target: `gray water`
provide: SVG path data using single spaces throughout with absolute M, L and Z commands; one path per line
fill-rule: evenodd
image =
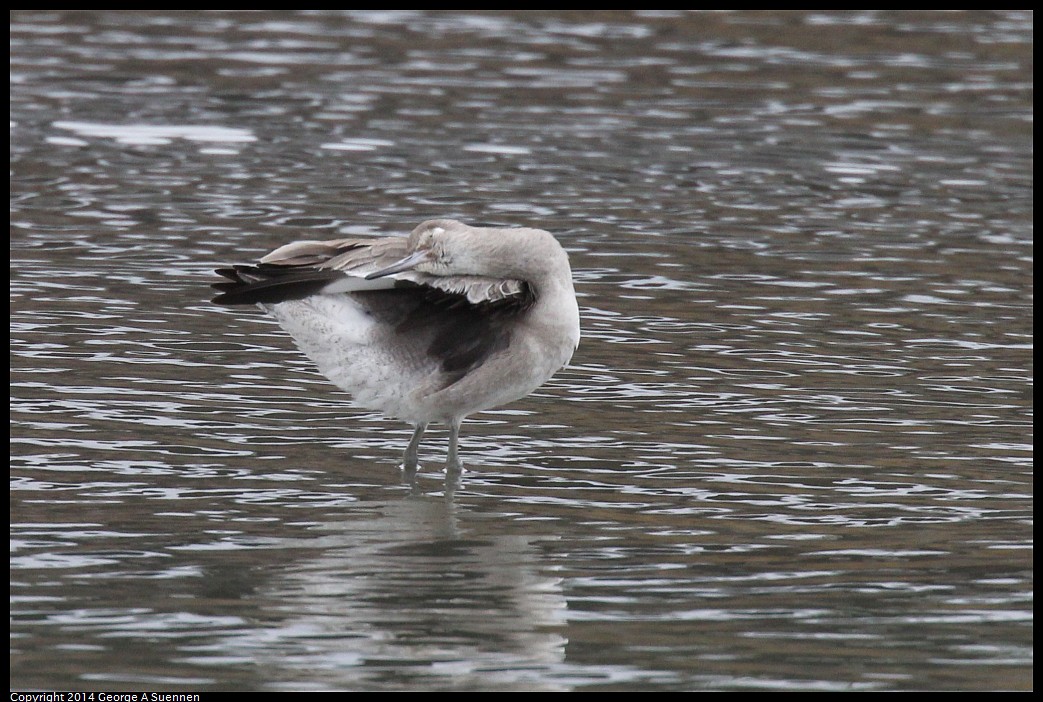
M 1032 14 L 1027 12 L 484 12 L 12 11 L 11 28 L 11 688 L 71 690 L 936 690 L 1032 689 Z M 212 267 L 247 262 L 290 240 L 407 232 L 422 220 L 446 215 L 475 224 L 535 225 L 554 232 L 572 256 L 585 335 L 572 364 L 532 397 L 470 419 L 461 440 L 467 470 L 458 486 L 444 484 L 445 430 L 433 432 L 415 492 L 402 482 L 398 465 L 410 428 L 360 409 L 317 374 L 281 330 L 253 309 L 220 309 L 208 303 Z

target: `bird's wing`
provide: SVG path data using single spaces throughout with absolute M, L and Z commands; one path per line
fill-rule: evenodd
M 325 241 L 299 241 L 282 246 L 263 257 L 257 265 L 240 265 L 216 270 L 228 280 L 211 285 L 219 293 L 212 302 L 225 305 L 264 303 L 271 304 L 323 294 L 337 294 L 416 286 L 439 292 L 473 305 L 507 303 L 529 304 L 533 295 L 525 281 L 465 275 L 439 276 L 408 269 L 368 281 L 366 276 L 386 268 L 406 257 L 409 253 L 408 240 L 399 236 L 369 239 L 344 239 Z

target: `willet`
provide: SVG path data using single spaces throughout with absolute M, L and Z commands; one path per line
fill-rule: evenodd
M 446 473 L 459 472 L 458 441 L 461 422 L 467 415 L 514 401 L 533 392 L 569 361 L 580 340 L 579 315 L 567 253 L 549 232 L 530 228 L 476 228 L 446 218 L 422 222 L 409 236 L 292 242 L 264 256 L 257 265 L 240 265 L 216 271 L 228 280 L 212 285 L 219 293 L 212 302 L 223 305 L 257 304 L 276 319 L 331 383 L 351 394 L 358 405 L 411 423 L 415 428 L 404 455 L 404 467 L 412 475 L 416 470 L 419 443 L 429 422 L 444 422 L 450 427 Z

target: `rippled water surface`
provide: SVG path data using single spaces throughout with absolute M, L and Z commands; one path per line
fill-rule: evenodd
M 11 687 L 64 690 L 723 690 L 1030 689 L 1032 685 L 1032 14 L 1021 12 L 892 13 L 17 11 L 11 13 Z M 446 432 L 434 431 L 415 492 L 402 484 L 398 466 L 409 428 L 352 407 L 262 314 L 208 303 L 213 266 L 248 261 L 291 239 L 398 233 L 437 215 L 488 224 L 533 224 L 553 231 L 571 254 L 585 333 L 574 362 L 531 398 L 469 420 L 461 442 L 468 471 L 454 490 L 442 482 Z

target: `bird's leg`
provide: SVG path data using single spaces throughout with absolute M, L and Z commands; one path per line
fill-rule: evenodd
M 447 474 L 453 473 L 458 475 L 462 472 L 463 466 L 458 456 L 458 442 L 461 423 L 463 418 L 461 417 L 451 421 L 446 469 Z
M 411 438 L 404 455 L 403 466 L 406 471 L 414 473 L 417 469 L 418 465 L 418 448 L 427 426 L 427 423 L 418 423 Z

